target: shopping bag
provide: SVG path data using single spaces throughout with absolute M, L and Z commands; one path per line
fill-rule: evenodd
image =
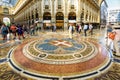
M 8 33 L 7 36 L 7 40 L 10 40 L 10 33 Z

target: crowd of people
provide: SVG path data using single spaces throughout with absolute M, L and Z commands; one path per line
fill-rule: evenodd
M 40 24 L 39 22 L 35 23 L 30 25 L 30 26 L 23 24 L 24 25 L 18 24 L 14 24 L 13 22 L 10 26 L 6 26 L 3 22 L 2 26 L 0 26 L 0 33 L 2 34 L 3 40 L 7 40 L 11 39 L 10 36 L 12 33 L 13 39 L 12 37 L 13 40 L 18 39 L 20 40 L 22 37 L 24 39 L 25 38 L 25 34 L 23 33 L 26 33 L 30 35 L 31 36 L 37 35 L 38 33 L 36 32 L 41 32 L 39 31 L 43 30 L 43 28 Z M 53 31 L 51 32 L 56 32 L 56 25 L 54 24 L 53 23 L 50 27 L 50 29 Z
M 71 25 L 70 23 L 68 27 L 69 33 L 69 38 L 73 39 L 71 38 L 73 38 L 73 34 L 75 31 L 80 34 L 83 29 L 84 35 L 86 38 L 88 32 L 89 33 L 91 34 L 89 35 L 93 35 L 93 28 L 92 24 L 85 23 L 84 25 L 78 24 L 75 26 L 75 25 L 71 23 Z
M 25 38 L 24 34 L 25 30 L 27 33 L 27 27 L 24 25 L 17 24 L 16 26 L 14 23 L 10 26 L 6 26 L 5 24 L 2 24 L 0 31 L 2 35 L 4 41 L 5 40 L 10 40 L 11 39 L 10 36 L 12 34 L 14 41 L 17 37 L 20 41 L 21 37 L 24 39 Z
M 30 35 L 31 36 L 35 35 L 36 33 L 42 30 L 42 28 L 39 23 L 35 23 L 29 26 L 27 25 L 23 25 L 17 24 L 17 25 L 13 23 L 13 24 L 10 25 L 12 26 L 7 26 L 4 24 L 3 23 L 1 27 L 0 28 L 0 32 L 3 38 L 3 40 L 9 40 L 13 39 L 13 40 L 17 39 L 22 40 L 20 39 L 25 39 L 25 37 Z M 107 32 L 106 37 L 106 41 L 108 48 L 118 55 L 120 56 L 120 51 L 119 47 L 118 42 L 120 42 L 120 36 L 119 38 L 120 32 L 120 30 L 110 27 L 112 26 L 107 26 L 106 31 Z M 73 35 L 76 31 L 76 33 L 81 34 L 82 31 L 85 37 L 88 35 L 89 32 L 89 35 L 93 35 L 93 28 L 92 24 L 84 23 L 84 25 L 82 24 L 77 24 L 75 25 L 74 23 L 70 23 L 68 27 L 68 31 L 69 37 L 71 40 L 73 37 Z M 51 29 L 52 32 L 56 32 L 57 27 L 56 26 L 55 24 L 54 24 L 50 26 L 49 30 Z M 12 38 L 10 37 L 12 34 Z
M 42 28 L 39 23 L 35 23 L 29 26 L 27 25 L 13 24 L 15 23 L 11 24 L 11 26 L 7 26 L 4 24 L 2 24 L 0 31 L 2 35 L 3 39 L 3 40 L 7 40 L 11 39 L 10 37 L 11 33 L 13 37 L 12 39 L 15 40 L 16 38 L 20 40 L 23 38 L 24 39 L 25 38 L 25 34 L 23 33 L 26 33 L 32 36 L 36 34 L 36 32 L 40 31 Z M 83 29 L 83 31 L 85 36 L 87 36 L 87 32 L 88 30 L 91 35 L 93 34 L 93 28 L 92 24 L 86 24 L 82 25 L 80 24 L 76 24 L 76 25 L 72 23 L 70 23 L 68 27 L 69 34 L 69 38 L 70 38 L 74 37 L 72 36 L 74 32 L 76 32 L 80 34 Z M 57 27 L 56 26 L 54 23 L 52 26 L 51 24 L 49 31 L 51 29 L 52 32 L 56 32 Z

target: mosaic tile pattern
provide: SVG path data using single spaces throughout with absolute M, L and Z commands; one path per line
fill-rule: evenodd
M 40 39 L 31 42 L 25 45 L 24 50 L 23 48 L 23 53 L 24 55 L 32 60 L 39 62 L 41 62 L 49 64 L 69 64 L 73 63 L 82 62 L 90 59 L 96 55 L 97 55 L 98 51 L 93 42 L 85 41 L 81 41 L 79 42 L 75 40 L 66 38 L 64 39 L 56 39 L 58 38 L 54 39 L 55 38 L 51 39 L 39 40 Z M 83 59 L 84 57 L 84 60 Z
M 10 46 L 6 46 L 6 44 L 2 49 L 4 49 L 4 56 L 0 54 L 0 80 L 62 80 L 85 80 L 119 80 L 120 78 L 120 70 L 119 72 L 120 64 L 120 58 L 116 56 L 111 55 L 111 52 L 109 57 L 109 55 L 106 55 L 106 49 L 102 48 L 101 44 L 103 43 L 101 41 L 99 45 L 98 37 L 103 35 L 101 35 L 97 36 L 93 35 L 94 37 L 95 38 L 91 37 L 83 38 L 85 37 L 79 38 L 76 35 L 74 38 L 75 41 L 80 42 L 81 40 L 88 41 L 92 42 L 96 46 L 98 47 L 99 55 L 97 55 L 89 60 L 78 63 L 70 64 L 49 64 L 33 61 L 32 59 L 28 58 L 27 59 L 25 55 L 23 55 L 24 51 L 22 51 L 25 46 L 32 41 L 37 41 L 41 40 L 41 42 L 46 42 L 47 43 L 50 38 L 52 39 L 56 39 L 59 37 L 59 39 L 57 40 L 65 40 L 69 38 L 65 38 L 69 35 L 65 35 L 63 36 L 60 32 L 60 35 L 58 37 L 58 33 L 42 33 L 40 37 L 41 38 L 35 38 L 39 36 L 32 37 L 32 40 L 30 39 L 24 41 L 22 45 L 17 46 L 17 48 L 13 48 L 13 46 L 8 45 Z M 48 52 L 44 52 L 43 54 L 38 53 L 41 49 L 37 51 L 36 50 L 35 46 L 36 42 L 34 42 L 30 44 L 28 49 L 29 49 L 30 53 L 32 50 L 32 55 L 39 57 L 38 59 L 41 58 L 45 58 L 49 55 L 45 54 Z M 86 55 L 89 51 L 88 48 L 85 52 L 85 53 L 78 54 L 74 54 L 74 57 L 76 57 L 80 58 Z M 69 56 L 64 58 L 73 59 L 73 56 Z M 57 57 L 55 57 L 55 59 L 60 59 L 61 61 L 61 58 Z M 62 53 L 66 54 L 63 50 Z M 61 45 L 61 47 L 66 47 L 62 45 Z M 8 48 L 10 49 L 6 50 L 5 48 Z M 12 53 L 13 49 L 15 49 L 14 52 L 13 52 Z M 3 45 L 5 43 L 0 43 L 1 44 Z M 73 54 L 72 52 L 68 54 Z M 53 53 L 48 53 L 51 54 Z M 20 57 L 15 57 L 18 56 Z M 87 44 L 86 42 L 85 44 Z M 48 36 L 50 37 L 47 37 Z M 0 49 L 1 50 L 1 47 Z M 14 53 L 14 56 L 13 54 Z M 100 54 L 101 53 L 103 54 Z M 51 59 L 51 56 L 50 57 Z M 40 65 L 42 66 L 39 66 Z
M 40 76 L 44 77 L 44 78 L 48 77 L 49 78 L 59 79 L 61 75 L 64 79 L 70 80 L 68 79 L 75 79 L 79 78 L 79 79 L 93 75 L 97 75 L 100 72 L 104 71 L 104 69 L 107 69 L 111 64 L 111 60 L 109 56 L 108 51 L 103 47 L 97 43 L 94 39 L 90 38 L 82 38 L 79 40 L 75 38 L 76 39 L 60 38 L 59 39 L 56 37 L 52 38 L 50 35 L 52 34 L 47 34 L 49 37 L 49 39 L 43 36 L 39 39 L 35 39 L 28 42 L 22 44 L 17 47 L 18 48 L 13 49 L 13 52 L 11 52 L 10 59 L 10 64 L 12 64 L 12 67 L 15 68 L 20 71 L 24 74 L 30 75 L 35 77 Z M 72 50 L 71 51 L 70 47 L 74 47 L 77 49 Z M 55 48 L 51 48 L 51 46 L 55 46 Z M 50 45 L 50 49 L 48 49 L 49 47 Z M 55 34 L 54 36 L 56 36 Z M 69 49 L 66 49 L 67 48 Z

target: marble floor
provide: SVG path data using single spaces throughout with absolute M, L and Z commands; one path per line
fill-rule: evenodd
M 12 40 L 4 42 L 0 37 L 0 80 L 119 80 L 120 78 L 120 57 L 114 56 L 113 55 L 112 51 L 107 48 L 105 44 L 106 44 L 106 41 L 104 36 L 105 32 L 104 28 L 103 30 L 94 29 L 93 31 L 93 35 L 88 34 L 86 38 L 83 33 L 83 32 L 79 34 L 78 33 L 74 33 L 73 35 L 73 39 L 70 39 L 67 31 L 61 31 L 53 32 L 49 31 L 37 32 L 35 36 L 29 36 L 25 38 L 27 39 L 17 40 Z

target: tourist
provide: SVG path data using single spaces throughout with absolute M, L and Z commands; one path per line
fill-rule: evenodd
M 14 23 L 13 23 L 10 28 L 11 31 L 14 37 L 13 39 L 16 39 L 16 34 L 17 28 Z
M 93 28 L 92 24 L 89 24 L 89 32 L 92 36 L 93 34 Z
M 17 29 L 18 39 L 21 40 L 21 35 L 24 40 L 25 36 L 24 38 L 24 32 L 22 26 L 18 24 L 17 27 Z
M 52 26 L 51 24 L 52 32 L 54 32 L 56 31 L 56 25 L 54 23 Z
M 69 27 L 68 26 L 69 34 L 69 38 L 72 39 L 73 27 L 71 23 Z
M 84 32 L 84 35 L 87 36 L 87 33 L 88 27 L 87 23 L 85 23 L 83 28 Z
M 77 25 L 79 26 L 78 28 L 78 32 L 80 35 L 80 33 L 82 29 L 82 28 L 81 24 Z
M 31 37 L 33 35 L 35 35 L 35 24 L 32 24 L 30 27 L 30 33 Z
M 114 32 L 110 32 L 108 35 L 108 48 L 114 52 L 115 52 L 114 44 L 114 40 L 116 35 L 116 32 L 112 31 Z
M 113 31 L 116 33 L 114 41 L 114 44 L 116 52 L 115 55 L 120 56 L 120 29 L 114 29 Z
M 4 23 L 1 28 L 1 32 L 3 39 L 3 40 L 7 40 L 7 35 L 9 31 L 9 29 Z

